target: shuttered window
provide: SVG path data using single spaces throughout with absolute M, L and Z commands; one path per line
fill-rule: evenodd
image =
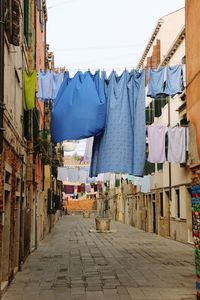
M 25 111 L 24 109 L 24 125 L 23 123 L 24 127 L 24 138 L 25 136 L 26 140 L 30 140 L 31 138 L 31 133 L 30 129 L 31 127 L 30 123 L 31 119 L 30 115 L 31 111 Z
M 20 44 L 20 5 L 19 0 L 6 0 L 5 3 L 5 30 L 9 43 L 14 44 L 12 45 L 19 46 Z
M 146 109 L 146 124 L 149 125 L 153 123 L 154 119 L 154 102 L 152 101 Z
M 40 117 L 39 110 L 35 108 L 34 107 L 33 114 L 33 135 L 34 145 L 35 147 L 38 143 L 39 133 L 39 121 L 40 123 L 39 118 Z
M 157 98 L 154 101 L 154 105 L 155 117 L 160 117 L 162 113 L 162 108 L 166 105 L 168 101 L 168 97 L 166 96 L 161 96 Z
M 31 35 L 30 30 L 30 4 L 29 0 L 24 0 L 24 33 L 28 47 L 30 47 L 30 39 Z

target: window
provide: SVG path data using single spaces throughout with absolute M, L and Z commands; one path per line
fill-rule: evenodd
M 20 11 L 19 4 L 20 6 L 19 0 L 5 0 L 5 30 L 9 43 L 14 44 L 12 45 L 19 46 L 20 44 Z
M 144 169 L 144 175 L 151 175 L 149 174 L 155 173 L 155 164 L 150 162 L 147 160 L 148 156 L 148 146 L 146 143 L 146 159 Z
M 180 218 L 180 190 L 178 189 L 174 190 L 176 191 L 176 217 L 179 218 Z
M 153 123 L 154 119 L 154 102 L 152 101 L 146 109 L 145 111 L 146 113 L 146 124 L 149 125 Z
M 166 105 L 168 101 L 168 97 L 166 96 L 161 96 L 157 98 L 154 101 L 154 113 L 155 117 L 160 117 L 162 113 L 162 108 Z
M 5 183 L 7 184 L 11 184 L 11 173 L 7 171 L 5 171 Z
M 17 176 L 16 181 L 16 192 L 20 192 L 20 180 Z
M 23 129 L 24 133 L 24 137 L 27 139 L 25 140 L 30 140 L 31 138 L 31 124 L 30 126 L 31 122 L 31 111 L 26 111 L 24 110 L 23 126 L 25 127 Z
M 163 196 L 163 192 L 161 192 L 160 195 L 160 216 L 163 217 L 164 217 L 164 209 Z
M 157 163 L 157 171 L 162 170 L 163 170 L 163 163 Z

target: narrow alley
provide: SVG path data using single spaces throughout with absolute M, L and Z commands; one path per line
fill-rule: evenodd
M 104 299 L 108 300 L 117 299 L 126 300 L 130 299 L 139 300 L 175 300 L 185 299 L 190 300 L 195 299 L 193 246 L 161 237 L 151 233 L 146 233 L 138 229 L 113 221 L 111 226 L 113 233 L 96 233 L 89 229 L 94 229 L 94 218 L 85 219 L 81 216 L 64 216 L 57 224 L 50 234 L 40 244 L 37 250 L 30 255 L 23 267 L 23 271 L 17 274 L 9 289 L 2 299 L 5 300 L 39 300 L 89 299 L 94 300 Z

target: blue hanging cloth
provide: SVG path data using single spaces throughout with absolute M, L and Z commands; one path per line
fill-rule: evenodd
M 101 134 L 103 132 L 105 124 L 106 108 L 106 100 L 104 90 L 103 82 L 98 71 L 93 76 L 89 71 L 85 73 L 77 72 L 76 74 L 71 80 L 67 74 L 64 78 L 63 82 L 57 96 L 52 110 L 51 123 L 51 131 L 53 144 L 66 140 L 78 140 Z
M 90 170 L 90 177 L 96 176 L 100 173 L 105 173 L 109 172 L 114 173 L 124 173 L 133 175 L 142 176 L 144 167 L 145 155 L 145 120 L 144 116 L 145 112 L 145 72 L 141 74 L 134 70 L 130 75 L 126 70 L 121 76 L 117 76 L 114 70 L 105 82 L 106 87 L 105 87 L 107 98 L 107 110 L 105 130 L 103 134 L 94 138 L 93 152 Z
M 156 98 L 160 96 L 165 94 L 165 90 L 164 92 L 165 86 L 165 69 L 164 67 L 160 67 L 157 71 L 157 69 L 149 69 L 148 72 L 148 92 L 147 96 L 152 98 Z
M 165 94 L 166 94 L 173 97 L 173 96 L 177 94 L 181 94 L 183 90 L 183 83 L 182 70 L 182 66 L 180 65 L 176 65 L 174 66 L 167 66 L 166 71 L 166 81 Z
M 145 108 L 145 69 L 141 73 L 136 70 L 131 72 L 131 77 L 128 85 L 129 91 L 129 97 L 131 114 L 133 133 L 133 148 L 132 175 L 137 176 L 143 176 L 146 157 L 146 128 L 145 123 L 146 125 Z

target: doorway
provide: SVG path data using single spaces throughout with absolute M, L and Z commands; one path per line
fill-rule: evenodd
M 152 202 L 153 208 L 153 233 L 157 233 L 156 230 L 157 225 L 156 222 L 156 203 L 154 202 Z

